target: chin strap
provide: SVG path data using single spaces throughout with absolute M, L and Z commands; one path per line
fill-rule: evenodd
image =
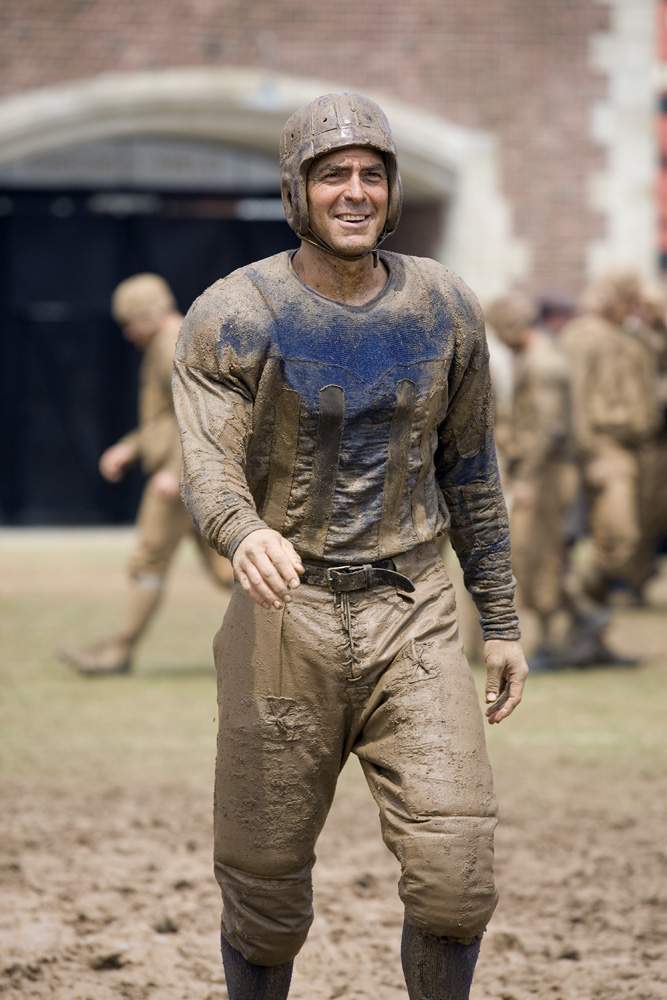
M 369 255 L 373 256 L 373 268 L 377 267 L 379 262 L 379 257 L 378 248 L 384 237 L 381 238 L 373 248 L 362 253 L 354 255 L 344 255 L 337 252 L 311 230 L 307 230 L 310 235 L 299 234 L 299 238 L 334 257 L 340 260 L 347 261 L 353 261 L 360 260 Z

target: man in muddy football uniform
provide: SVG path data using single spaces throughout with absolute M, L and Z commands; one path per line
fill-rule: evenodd
M 650 378 L 646 388 L 656 399 L 656 411 L 653 432 L 648 434 L 639 449 L 641 546 L 630 572 L 632 598 L 642 604 L 646 603 L 645 586 L 657 572 L 657 554 L 661 544 L 667 536 L 667 291 L 663 285 L 643 282 L 642 299 L 639 312 L 629 325 L 628 333 L 644 348 L 650 371 Z
M 180 542 L 186 537 L 193 536 L 201 555 L 203 563 L 215 581 L 223 586 L 231 585 L 232 575 L 229 562 L 209 547 L 193 529 L 191 520 L 180 498 L 181 451 L 171 389 L 171 379 L 174 351 L 182 320 L 170 288 L 161 276 L 145 273 L 128 278 L 117 287 L 112 298 L 112 313 L 127 337 L 143 354 L 140 372 L 139 409 L 139 426 L 105 451 L 99 460 L 100 473 L 110 482 L 119 482 L 130 466 L 138 461 L 149 478 L 143 493 L 137 519 L 137 535 L 129 569 L 128 604 L 124 619 L 113 633 L 87 646 L 61 650 L 59 656 L 84 676 L 102 676 L 129 672 L 136 647 L 154 616 L 162 598 L 168 570 Z
M 532 302 L 517 294 L 501 296 L 490 303 L 486 314 L 500 340 L 512 351 L 514 357 L 512 394 L 503 441 L 504 483 L 511 499 L 511 529 L 514 565 L 520 606 L 529 610 L 535 619 L 537 644 L 529 660 L 531 668 L 545 669 L 559 662 L 560 651 L 553 635 L 554 618 L 565 608 L 573 615 L 577 609 L 572 607 L 564 584 L 566 573 L 565 518 L 571 498 L 567 486 L 567 473 L 572 471 L 570 375 L 566 359 L 555 338 L 536 326 L 537 312 Z
M 604 275 L 587 290 L 583 314 L 568 324 L 561 337 L 569 361 L 572 375 L 572 408 L 575 443 L 587 506 L 590 540 L 583 557 L 575 563 L 572 588 L 577 600 L 586 599 L 602 611 L 607 608 L 612 585 L 619 580 L 633 586 L 640 584 L 642 573 L 641 454 L 656 433 L 659 423 L 657 371 L 653 357 L 634 331 L 642 306 L 642 285 L 639 275 L 629 270 Z M 591 663 L 629 665 L 632 661 L 613 652 L 604 639 L 609 618 L 598 614 L 599 625 L 577 626 L 571 638 L 572 662 L 584 665 Z M 597 620 L 592 613 L 588 622 Z
M 184 497 L 204 538 L 232 559 L 238 585 L 215 643 L 220 711 L 215 803 L 215 869 L 223 897 L 222 952 L 230 1000 L 287 998 L 293 962 L 311 926 L 313 849 L 331 804 L 339 772 L 351 751 L 358 756 L 381 815 L 383 839 L 401 863 L 400 894 L 406 908 L 401 955 L 410 998 L 468 998 L 481 937 L 496 904 L 492 857 L 496 809 L 477 693 L 458 638 L 452 587 L 437 553 L 436 538 L 448 529 L 480 614 L 486 645 L 488 720 L 499 723 L 519 704 L 527 668 L 518 640 L 506 510 L 498 482 L 484 325 L 476 299 L 463 282 L 434 261 L 377 251 L 380 241 L 397 227 L 402 190 L 390 127 L 380 107 L 364 97 L 346 94 L 320 97 L 288 119 L 281 140 L 282 192 L 287 221 L 301 239 L 300 247 L 243 268 L 213 285 L 191 306 L 177 348 L 174 385 L 184 456 Z

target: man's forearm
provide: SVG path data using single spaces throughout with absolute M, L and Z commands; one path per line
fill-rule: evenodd
M 237 393 L 224 389 L 203 371 L 178 363 L 174 370 L 174 400 L 180 428 L 183 463 L 182 492 L 184 501 L 201 535 L 217 551 L 231 559 L 240 542 L 252 531 L 267 527 L 259 516 L 246 478 L 245 465 L 246 444 L 252 417 L 252 404 Z
M 512 574 L 509 529 L 506 507 L 498 479 L 493 478 L 490 482 L 474 482 L 459 486 L 445 488 L 445 497 L 451 518 L 451 540 L 463 571 L 465 584 L 478 608 L 484 639 L 520 639 L 520 627 L 514 604 L 515 581 Z
M 128 448 L 132 453 L 132 457 L 131 461 L 137 461 L 140 454 L 140 428 L 136 428 L 119 439 L 116 443 L 117 446 L 121 445 Z

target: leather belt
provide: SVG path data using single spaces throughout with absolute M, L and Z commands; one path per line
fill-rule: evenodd
M 304 563 L 305 572 L 300 576 L 303 583 L 327 588 L 337 594 L 369 589 L 379 586 L 390 586 L 409 593 L 414 592 L 415 588 L 409 578 L 397 572 L 393 560 L 388 559 L 360 565 L 349 564 L 334 566 L 310 563 Z

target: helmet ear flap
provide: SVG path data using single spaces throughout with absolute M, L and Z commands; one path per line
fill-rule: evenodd
M 306 234 L 310 231 L 309 211 L 307 189 L 307 180 L 309 170 L 312 160 L 309 158 L 302 162 L 296 178 L 295 177 L 294 195 L 297 205 L 297 210 L 300 234 Z
M 293 179 L 288 173 L 283 173 L 281 179 L 281 197 L 285 218 L 288 224 L 294 231 L 298 233 L 298 211 L 293 189 Z
M 389 201 L 387 217 L 382 237 L 383 239 L 392 234 L 396 229 L 400 219 L 402 208 L 402 186 L 395 157 L 391 154 L 385 154 L 385 160 L 387 168 Z
M 309 218 L 307 192 L 307 178 L 308 170 L 311 160 L 307 159 L 300 167 L 295 175 L 283 171 L 281 182 L 281 196 L 286 220 L 294 232 L 299 236 L 307 235 L 309 228 Z

